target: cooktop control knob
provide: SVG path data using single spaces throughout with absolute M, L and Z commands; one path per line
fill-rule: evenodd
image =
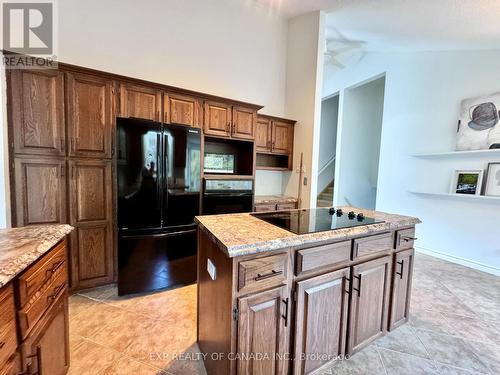
M 363 221 L 365 218 L 363 213 L 358 213 L 357 218 L 358 221 Z
M 329 213 L 330 215 L 334 215 L 336 211 L 335 208 L 331 207 L 330 209 L 329 207 Z
M 342 209 L 337 209 L 336 213 L 339 218 L 341 215 L 342 217 L 343 213 Z
M 352 211 L 351 210 L 348 214 L 348 218 L 350 219 L 354 219 L 356 216 L 354 212 Z

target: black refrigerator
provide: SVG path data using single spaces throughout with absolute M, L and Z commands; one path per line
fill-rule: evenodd
M 183 126 L 136 119 L 117 118 L 117 173 L 118 217 L 118 295 L 143 292 L 189 284 L 196 281 L 197 228 L 193 217 L 199 214 L 200 190 L 200 130 Z

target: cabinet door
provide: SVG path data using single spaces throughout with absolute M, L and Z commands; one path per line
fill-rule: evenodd
M 231 106 L 227 104 L 218 102 L 209 101 L 205 101 L 204 110 L 204 133 L 208 135 L 221 136 L 225 137 L 229 137 L 231 132 L 231 121 L 232 115 L 231 110 Z
M 350 323 L 348 339 L 348 353 L 352 354 L 369 344 L 371 342 L 385 333 L 387 328 L 389 300 L 391 267 L 391 256 L 387 256 L 367 262 L 352 267 L 351 288 L 351 303 L 349 309 L 349 319 Z
M 28 369 L 27 374 L 38 374 L 63 375 L 67 373 L 70 361 L 69 352 L 68 310 L 68 295 L 66 289 L 60 296 L 51 308 L 38 323 L 35 328 L 22 345 L 22 352 L 23 362 Z
M 408 321 L 410 304 L 411 290 L 414 256 L 414 249 L 410 249 L 394 254 L 394 266 L 392 277 L 392 288 L 391 305 L 389 329 L 390 330 L 394 329 Z
M 238 323 L 238 355 L 237 373 L 242 375 L 247 374 L 262 375 L 287 374 L 287 364 L 285 360 L 274 360 L 288 351 L 288 327 L 289 300 L 286 286 L 238 299 L 239 314 Z M 257 355 L 262 357 L 258 359 Z
M 164 121 L 173 124 L 180 124 L 198 128 L 201 127 L 200 119 L 201 105 L 201 100 L 195 97 L 177 94 L 168 94 L 164 93 Z
M 161 106 L 162 108 L 161 92 L 153 88 L 144 86 L 140 86 L 129 84 L 120 84 L 120 113 L 122 117 L 141 118 L 156 121 L 163 121 Z
M 12 121 L 14 148 L 14 153 L 26 154 L 49 155 L 53 156 L 65 154 L 64 94 L 64 73 L 53 70 L 39 70 L 35 71 L 23 70 L 15 70 L 10 72 L 10 113 Z
M 253 140 L 255 137 L 256 111 L 252 109 L 244 107 L 238 106 L 234 106 L 232 112 L 232 137 L 236 138 Z
M 70 211 L 71 223 L 75 228 L 71 235 L 72 251 L 72 287 L 76 289 L 91 287 L 111 282 L 114 276 L 113 243 L 113 233 L 112 176 L 111 161 L 99 160 L 76 160 L 70 162 Z
M 265 118 L 258 118 L 256 124 L 255 141 L 256 151 L 267 152 L 271 152 L 271 128 L 272 120 Z
M 293 125 L 283 122 L 273 121 L 272 130 L 272 152 L 280 154 L 291 154 L 293 147 Z
M 67 73 L 67 117 L 68 121 L 69 155 L 74 156 L 108 158 L 112 157 L 114 120 L 113 109 L 113 82 L 104 78 L 88 75 Z
M 57 158 L 23 158 L 19 157 L 15 159 L 15 183 L 14 189 L 15 193 L 16 215 L 15 226 L 23 226 L 35 224 L 46 224 L 65 223 L 67 219 L 66 214 L 66 186 L 65 177 L 66 169 L 64 160 Z
M 347 334 L 348 280 L 350 272 L 349 267 L 341 270 L 329 273 L 302 281 L 297 283 L 297 294 L 294 355 L 294 374 L 308 374 L 329 362 L 335 357 L 345 354 L 346 333 Z M 330 360 L 313 355 L 319 353 L 329 355 Z

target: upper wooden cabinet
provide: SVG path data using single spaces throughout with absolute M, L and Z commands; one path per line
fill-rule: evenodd
M 260 152 L 276 154 L 283 154 L 285 155 L 292 154 L 293 150 L 294 121 L 263 115 L 258 115 L 257 121 L 256 140 L 256 146 L 257 152 Z
M 164 102 L 163 106 L 164 110 L 164 121 L 168 123 L 185 125 L 198 128 L 201 127 L 202 100 L 198 98 L 180 94 L 164 93 Z
M 390 289 L 391 269 L 392 261 L 391 256 L 386 256 L 357 265 L 352 267 L 351 300 L 349 308 L 349 318 L 348 353 L 352 354 L 364 347 L 380 336 L 384 334 L 387 330 Z
M 204 133 L 208 135 L 248 140 L 252 140 L 255 138 L 256 112 L 254 109 L 241 106 L 233 106 L 228 103 L 209 101 L 205 101 L 204 110 Z
M 64 89 L 64 72 L 52 70 L 14 70 L 10 73 L 10 99 L 13 140 L 15 153 L 22 154 L 54 155 L 65 155 Z
M 79 74 L 73 74 L 67 73 L 67 104 L 68 136 L 70 140 L 69 156 L 86 157 L 111 158 L 113 153 L 113 131 L 114 127 L 113 94 L 113 82 L 105 78 L 95 76 Z
M 309 374 L 338 356 L 345 354 L 346 333 L 347 327 L 348 292 L 349 267 L 340 270 L 297 282 L 297 295 L 295 333 L 295 348 L 294 375 Z M 318 353 L 326 354 L 324 357 L 314 355 Z
M 283 360 L 274 360 L 274 358 L 283 358 L 288 351 L 288 323 L 289 299 L 287 295 L 287 287 L 283 286 L 279 288 L 270 290 L 247 297 L 239 298 L 238 302 L 240 314 L 238 320 L 238 352 L 242 355 L 237 364 L 237 374 L 245 374 L 266 375 L 268 374 L 283 375 L 287 374 L 287 362 Z M 256 353 L 268 357 L 261 359 L 251 356 Z
M 272 121 L 269 118 L 258 116 L 256 124 L 255 140 L 255 144 L 257 152 L 261 151 L 264 152 L 270 152 L 271 148 Z
M 163 121 L 162 108 L 162 95 L 161 91 L 151 87 L 135 85 L 127 83 L 122 83 L 120 86 L 120 117 L 126 117 L 139 118 L 157 121 Z
M 46 224 L 65 223 L 67 219 L 66 212 L 66 180 L 65 176 L 66 170 L 64 159 L 56 158 L 25 158 L 19 157 L 14 160 L 15 170 L 15 183 L 16 215 L 15 226 L 23 226 L 37 224 Z
M 231 136 L 234 138 L 253 140 L 255 137 L 256 111 L 253 109 L 240 106 L 234 106 L 232 110 L 232 123 Z

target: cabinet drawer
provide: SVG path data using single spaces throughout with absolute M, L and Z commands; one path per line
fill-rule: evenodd
M 334 243 L 316 247 L 299 250 L 297 253 L 297 267 L 296 274 L 298 275 L 302 273 L 316 269 L 329 267 L 349 261 L 351 252 L 351 241 L 344 241 L 342 242 Z
M 277 204 L 276 209 L 279 210 L 285 210 L 296 209 L 296 203 L 279 203 L 281 204 Z
M 380 253 L 385 252 L 392 249 L 392 233 L 383 233 L 385 234 L 376 235 L 358 239 L 354 239 L 353 250 L 353 259 L 371 256 Z
M 280 254 L 276 255 L 255 259 L 240 262 L 238 266 L 238 290 L 244 292 L 246 291 L 257 290 L 285 283 L 287 278 L 287 254 Z
M 53 281 L 40 291 L 18 312 L 20 328 L 23 339 L 27 337 L 28 334 L 53 303 L 63 292 L 67 284 L 67 270 L 65 262 L 53 276 Z
M 11 283 L 0 290 L 0 369 L 3 369 L 4 365 L 15 352 L 17 348 L 16 323 L 15 320 L 15 306 L 14 302 L 13 289 Z
M 255 212 L 259 212 L 274 211 L 276 210 L 276 205 L 274 204 L 259 204 L 255 205 Z
M 410 228 L 408 229 L 400 230 L 396 232 L 396 242 L 395 246 L 396 250 L 401 250 L 412 249 L 414 246 L 414 241 L 416 240 L 415 235 L 415 228 Z
M 53 277 L 58 270 L 65 266 L 67 257 L 66 252 L 66 239 L 57 245 L 38 262 L 27 270 L 23 275 L 19 277 L 19 298 L 20 306 L 24 307 L 27 302 Z

